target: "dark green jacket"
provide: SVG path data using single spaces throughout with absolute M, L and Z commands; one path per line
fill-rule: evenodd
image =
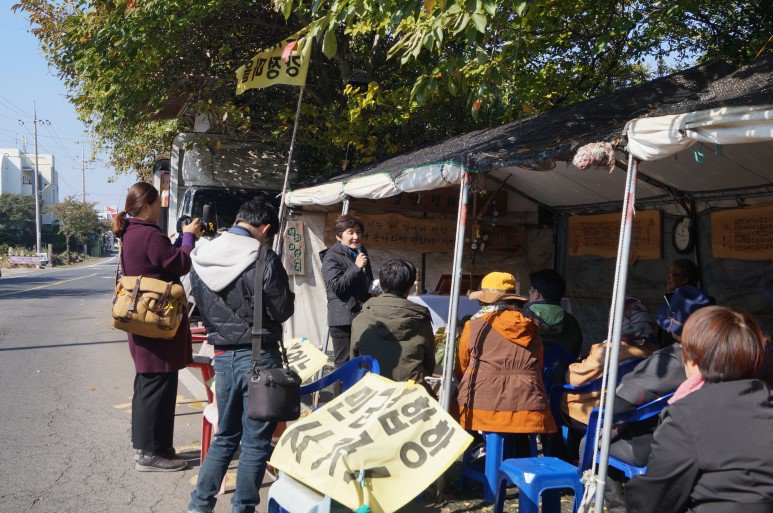
M 562 347 L 578 358 L 587 356 L 586 348 L 583 347 L 583 339 L 581 330 L 577 321 L 571 314 L 563 310 L 560 305 L 543 302 L 531 303 L 523 313 L 538 325 L 543 342 L 552 343 Z
M 435 367 L 434 350 L 434 337 L 429 310 L 425 307 L 393 294 L 384 293 L 367 301 L 352 322 L 351 351 L 352 356 L 367 355 L 374 356 L 380 365 L 381 375 L 396 381 L 414 380 L 420 384 L 425 376 L 432 376 Z

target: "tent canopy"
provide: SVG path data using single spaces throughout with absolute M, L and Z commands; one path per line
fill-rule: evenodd
M 773 166 L 767 165 L 773 155 L 773 143 L 721 145 L 744 142 L 772 141 L 773 137 L 773 57 L 769 56 L 735 71 L 729 65 L 719 62 L 702 65 L 605 96 L 493 128 L 475 131 L 431 146 L 412 151 L 331 179 L 305 182 L 287 195 L 289 206 L 334 205 L 346 197 L 379 199 L 405 192 L 419 192 L 459 183 L 462 172 L 485 173 L 500 179 L 513 175 L 508 183 L 537 203 L 555 210 L 572 210 L 609 203 L 619 206 L 625 177 L 622 172 L 580 171 L 569 163 L 578 148 L 586 143 L 600 141 L 620 143 L 627 134 L 632 153 L 642 160 L 665 157 L 699 143 L 710 144 L 674 158 L 642 163 L 636 193 L 640 202 L 667 200 L 677 195 L 699 200 L 730 192 L 773 195 Z

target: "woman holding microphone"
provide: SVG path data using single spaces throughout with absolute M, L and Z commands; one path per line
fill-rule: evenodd
M 360 311 L 363 303 L 371 297 L 370 290 L 373 276 L 366 250 L 360 245 L 365 226 L 359 218 L 348 215 L 342 215 L 334 222 L 334 232 L 338 242 L 320 253 L 322 260 L 322 272 L 326 287 L 328 306 L 327 319 L 331 337 L 333 341 L 335 367 L 338 368 L 348 361 L 350 353 L 351 324 L 353 319 Z
M 176 454 L 173 445 L 174 420 L 179 370 L 184 368 L 192 360 L 190 332 L 186 313 L 174 338 L 164 340 L 128 334 L 129 347 L 136 369 L 132 405 L 132 440 L 135 451 L 135 469 L 139 471 L 176 471 L 186 468 L 185 461 L 175 459 Z M 127 193 L 125 208 L 114 220 L 113 231 L 121 240 L 120 268 L 123 276 L 142 276 L 180 284 L 180 278 L 189 272 L 191 265 L 190 253 L 197 238 L 203 234 L 198 218 L 183 226 L 183 234 L 173 245 L 157 224 L 161 210 L 161 197 L 151 184 L 140 182 L 133 185 Z

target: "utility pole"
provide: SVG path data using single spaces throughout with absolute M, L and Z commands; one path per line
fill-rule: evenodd
M 33 111 L 34 117 L 33 121 L 34 129 L 35 167 L 34 172 L 34 187 L 36 227 L 36 252 L 41 253 L 41 228 L 40 205 L 39 183 L 38 172 L 39 169 L 38 164 L 38 149 L 37 126 L 38 121 L 36 115 L 36 106 L 34 101 L 33 104 Z
M 85 182 L 85 150 L 83 146 L 82 147 L 82 200 L 84 204 L 86 203 Z

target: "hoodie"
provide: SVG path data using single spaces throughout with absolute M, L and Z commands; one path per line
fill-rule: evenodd
M 260 244 L 245 228 L 233 227 L 209 243 L 195 248 L 191 254 L 193 269 L 190 275 L 193 295 L 200 314 L 207 330 L 209 342 L 222 350 L 251 347 L 252 341 L 251 333 L 253 322 L 253 301 L 255 285 L 255 265 Z M 278 257 L 273 251 L 268 250 L 262 286 L 263 296 L 263 309 L 262 324 L 265 334 L 262 341 L 264 349 L 276 348 L 282 336 L 282 324 L 294 313 L 294 293 L 290 290 L 287 274 Z
M 539 326 L 540 335 L 544 343 L 552 343 L 565 349 L 575 357 L 585 357 L 589 352 L 590 348 L 584 348 L 582 333 L 577 320 L 569 313 L 563 310 L 561 305 L 545 302 L 530 303 L 523 313 Z
M 435 368 L 434 349 L 434 337 L 429 310 L 424 306 L 416 304 L 402 297 L 393 294 L 385 293 L 366 301 L 361 311 L 352 321 L 352 356 L 367 355 L 375 357 L 379 364 L 381 375 L 396 381 L 413 380 L 421 384 L 424 376 L 431 376 Z

